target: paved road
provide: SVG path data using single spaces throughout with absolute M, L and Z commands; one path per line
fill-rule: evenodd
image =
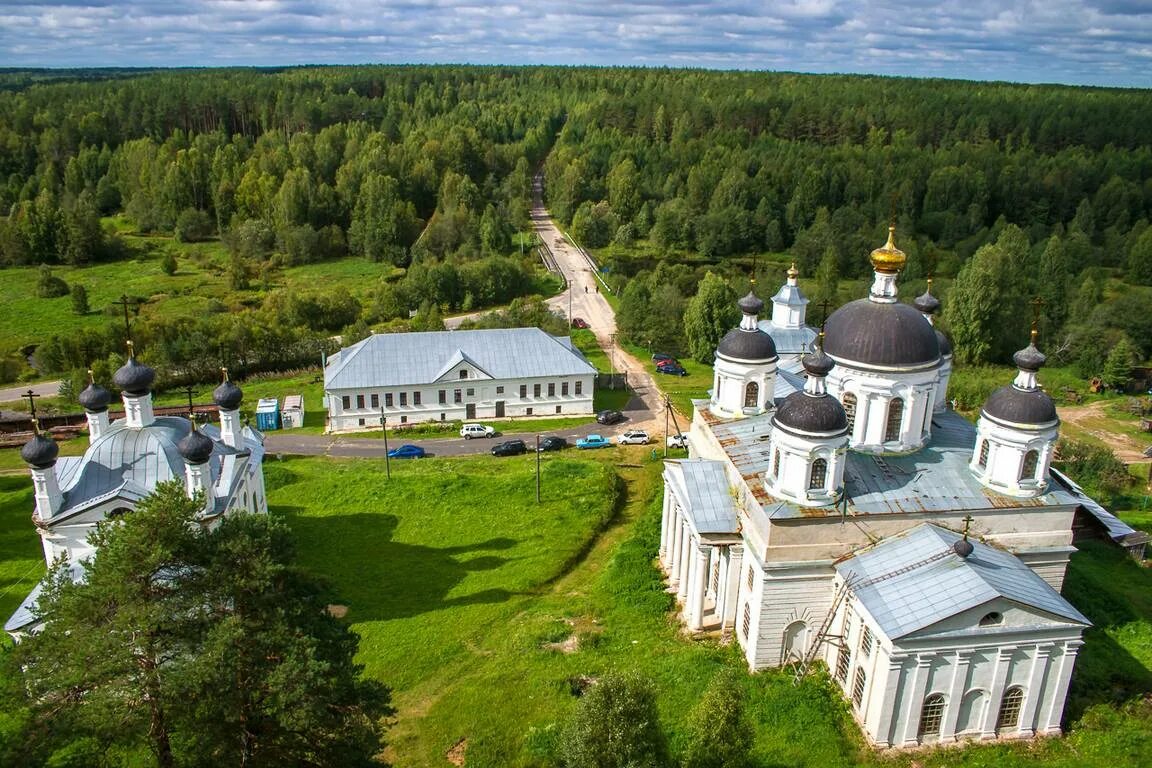
M 51 381 L 34 384 L 26 384 L 14 387 L 0 389 L 0 403 L 19 402 L 30 388 L 35 394 L 48 397 L 54 397 L 58 394 L 61 381 Z

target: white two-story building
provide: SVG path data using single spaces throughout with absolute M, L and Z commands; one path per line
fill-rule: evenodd
M 593 412 L 593 394 L 596 371 L 567 337 L 556 338 L 537 328 L 522 328 L 387 334 L 376 334 L 331 356 L 325 364 L 325 391 L 330 433 L 380 428 L 382 416 L 395 425 L 432 421 L 477 420 L 513 417 L 588 415 Z

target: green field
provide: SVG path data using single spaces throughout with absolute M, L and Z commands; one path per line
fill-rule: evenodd
M 368 673 L 393 686 L 399 712 L 390 733 L 388 755 L 397 766 L 444 766 L 447 752 L 463 740 L 468 766 L 550 766 L 558 730 L 574 708 L 573 681 L 613 670 L 635 670 L 655 681 L 662 724 L 675 755 L 683 746 L 682 722 L 712 677 L 723 668 L 744 669 L 736 648 L 681 635 L 653 559 L 659 536 L 660 465 L 639 448 L 547 456 L 543 466 L 543 503 L 536 505 L 532 457 L 500 460 L 477 457 L 394 464 L 391 482 L 378 461 L 299 458 L 268 462 L 266 472 L 272 514 L 284 516 L 297 534 L 303 563 L 334 580 L 350 621 L 362 637 L 360 658 Z M 1030 743 L 979 745 L 888 755 L 865 748 L 844 701 L 821 674 L 796 685 L 789 674 L 770 672 L 741 676 L 758 733 L 754 756 L 760 768 L 847 766 L 995 766 L 1108 767 L 1144 764 L 1152 742 L 1152 575 L 1109 546 L 1089 541 L 1073 559 L 1064 593 L 1095 622 L 1080 657 L 1069 702 L 1067 737 Z M 0 610 L 7 616 L 43 570 L 38 538 L 30 522 L 31 484 L 22 472 L 0 477 Z

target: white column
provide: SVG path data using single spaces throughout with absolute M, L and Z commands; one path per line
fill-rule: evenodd
M 1044 728 L 1044 733 L 1055 734 L 1061 733 L 1061 721 L 1071 676 L 1078 650 L 1084 643 L 1080 640 L 1073 640 L 1065 642 L 1058 667 L 1055 673 L 1055 688 L 1049 700 Z
M 743 544 L 734 544 L 729 547 L 729 560 L 725 591 L 724 612 L 721 616 L 722 630 L 734 627 L 739 603 L 738 599 L 744 571 L 742 562 Z
M 669 523 L 671 504 L 671 492 L 666 485 L 664 494 L 663 503 L 661 529 L 661 538 L 659 552 L 660 561 L 666 570 L 668 565 L 668 559 L 670 544 L 670 528 Z
M 932 662 L 932 655 L 921 654 L 916 656 L 916 665 L 913 671 L 913 679 L 909 688 L 909 697 L 905 704 L 903 715 L 902 744 L 906 746 L 911 746 L 919 743 L 918 733 L 920 718 L 927 687 L 929 668 Z
M 680 570 L 677 594 L 678 600 L 685 601 L 688 596 L 692 577 L 693 565 L 695 558 L 692 557 L 694 545 L 691 533 L 686 523 L 682 523 L 683 529 L 680 556 Z
M 31 469 L 30 472 L 33 480 L 36 517 L 42 522 L 47 522 L 62 508 L 63 500 L 54 461 L 52 466 Z
M 939 741 L 943 743 L 955 741 L 957 724 L 968 674 L 971 654 L 971 650 L 958 650 L 956 656 L 953 667 L 953 673 L 945 708 Z
M 689 630 L 698 631 L 702 628 L 706 589 L 709 577 L 708 566 L 712 547 L 701 543 L 697 543 L 692 554 L 694 555 L 693 576 L 687 605 L 688 625 Z
M 1022 736 L 1031 737 L 1036 732 L 1036 718 L 1042 692 L 1044 679 L 1049 663 L 1049 659 L 1051 652 L 1051 646 L 1037 646 L 1034 651 L 1028 684 L 1022 704 L 1018 725 L 1018 733 Z
M 1002 703 L 1005 685 L 1015 647 L 999 649 L 993 675 L 993 681 L 990 688 L 990 700 L 985 714 L 981 738 L 988 739 L 994 738 L 996 734 L 996 724 Z
M 221 441 L 231 447 L 238 450 L 242 448 L 243 438 L 242 440 L 240 414 L 239 410 L 229 410 L 219 409 L 219 415 L 220 419 Z
M 716 590 L 714 610 L 716 616 L 720 622 L 722 629 L 728 590 L 728 583 L 730 563 L 730 545 L 723 545 L 715 548 L 715 553 L 719 567 L 719 571 Z
M 673 555 L 670 567 L 670 586 L 678 587 L 685 574 L 683 559 L 684 553 L 685 525 L 680 513 L 677 508 L 673 513 L 673 534 L 674 538 Z
M 884 687 L 880 709 L 876 723 L 875 731 L 872 735 L 875 742 L 880 746 L 884 747 L 891 746 L 893 740 L 892 733 L 893 722 L 895 718 L 895 708 L 896 696 L 900 686 L 904 662 L 907 657 L 902 655 L 889 657 L 886 675 L 884 681 L 876 680 L 873 685 L 883 683 Z M 851 674 L 847 684 L 852 685 Z

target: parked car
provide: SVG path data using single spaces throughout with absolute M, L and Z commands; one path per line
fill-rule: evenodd
M 587 449 L 607 447 L 611 446 L 611 442 L 606 438 L 597 434 L 592 434 L 578 440 L 577 439 L 576 446 L 579 449 Z
M 491 450 L 492 456 L 507 456 L 523 454 L 527 452 L 527 447 L 524 441 L 519 439 L 515 439 L 502 442 L 494 446 Z
M 405 444 L 391 450 L 387 454 L 389 458 L 395 458 L 399 459 L 406 458 L 412 458 L 416 459 L 426 457 L 426 452 L 422 447 L 410 444 Z
M 610 425 L 623 421 L 625 418 L 621 412 L 613 410 L 602 410 L 596 414 L 596 421 L 601 424 Z
M 653 362 L 658 364 L 665 361 L 676 363 L 678 361 L 672 356 L 667 354 L 661 353 L 654 353 L 651 358 Z
M 672 363 L 657 364 L 656 370 L 657 372 L 670 375 L 687 376 L 688 374 L 686 370 L 678 364 Z
M 688 444 L 687 441 L 687 436 L 680 432 L 679 434 L 667 436 L 666 441 L 668 448 L 677 448 L 686 449 Z
M 629 430 L 618 437 L 617 442 L 622 445 L 646 445 L 649 441 L 649 436 L 645 430 Z
M 561 450 L 569 446 L 565 438 L 556 436 L 548 436 L 541 439 L 539 445 L 539 451 L 541 452 Z
M 460 436 L 465 439 L 480 438 L 489 438 L 494 436 L 496 432 L 494 428 L 490 426 L 477 423 L 467 423 L 462 426 L 460 430 Z
M 590 327 L 587 321 L 582 318 L 578 317 L 574 317 L 571 322 L 571 327 L 578 329 L 587 329 Z

